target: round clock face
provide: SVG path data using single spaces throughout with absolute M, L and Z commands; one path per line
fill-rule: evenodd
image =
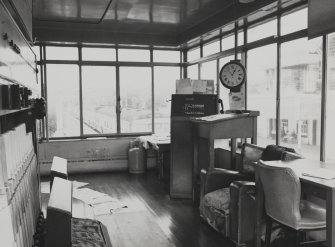
M 230 61 L 221 68 L 220 73 L 220 80 L 223 86 L 230 89 L 237 87 L 243 84 L 245 80 L 246 72 L 244 67 L 240 62 L 236 61 Z

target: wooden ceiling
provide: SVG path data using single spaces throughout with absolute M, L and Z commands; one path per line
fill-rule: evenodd
M 177 46 L 208 32 L 216 29 L 223 25 L 231 23 L 235 20 L 261 9 L 263 7 L 278 2 L 275 0 L 256 0 L 251 3 L 239 3 L 238 0 L 111 0 L 33 0 L 33 34 L 38 41 L 93 43 L 133 44 L 171 46 Z

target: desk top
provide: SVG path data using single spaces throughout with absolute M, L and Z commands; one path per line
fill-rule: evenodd
M 194 122 L 213 122 L 224 121 L 232 119 L 242 118 L 249 117 L 255 117 L 259 116 L 259 111 L 244 111 L 241 113 L 232 113 L 218 114 L 201 117 L 191 118 L 191 121 Z
M 153 149 L 157 150 L 159 149 L 159 145 L 168 144 L 170 144 L 171 140 L 170 139 L 170 134 L 154 134 L 152 135 L 144 136 L 140 136 L 135 139 L 135 140 L 140 142 L 143 146 L 145 149 L 149 149 L 151 144 Z
M 326 169 L 327 172 L 335 174 L 335 164 L 333 163 L 319 161 L 306 159 L 295 159 L 297 160 L 285 161 L 263 161 L 263 163 L 270 166 L 283 167 L 288 167 L 292 169 L 300 179 L 302 181 L 320 186 L 329 189 L 335 190 L 335 179 L 326 179 L 315 177 L 307 176 L 303 173 L 308 173 L 313 176 L 313 172 L 317 173 L 319 169 L 320 170 Z

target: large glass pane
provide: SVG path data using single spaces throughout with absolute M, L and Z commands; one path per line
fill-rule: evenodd
M 248 51 L 247 77 L 248 79 L 247 91 L 248 109 L 260 111 L 260 115 L 258 119 L 257 127 L 258 143 L 261 146 L 265 146 L 271 144 L 275 144 L 276 140 L 276 92 L 277 58 L 277 52 L 276 45 L 270 45 Z
M 233 33 L 232 35 L 224 37 L 223 36 L 221 43 L 222 41 L 222 51 L 230 49 L 235 47 L 235 36 Z
M 116 59 L 116 53 L 115 49 L 111 48 L 88 48 L 84 47 L 83 49 L 82 47 L 82 60 L 95 61 L 115 61 Z
M 168 67 L 158 66 L 154 68 L 154 85 L 155 91 L 154 89 L 155 101 L 155 119 L 154 117 L 155 125 L 155 133 L 163 132 L 168 133 L 170 132 L 170 123 L 171 101 L 171 95 L 176 93 L 176 80 L 180 79 L 180 67 Z
M 65 65 L 51 64 L 47 66 L 47 85 L 48 129 L 49 137 L 59 137 L 78 136 L 80 135 L 79 92 L 79 67 L 76 65 Z
M 201 68 L 201 79 L 206 80 L 212 80 L 214 81 L 215 89 L 215 94 L 217 90 L 216 91 L 217 73 L 217 62 L 218 61 L 214 60 L 213 61 L 202 63 Z
M 247 35 L 248 42 L 252 42 L 258 40 L 271 36 L 277 35 L 277 19 L 275 19 L 267 22 L 248 29 L 248 37 Z
M 281 118 L 280 134 L 280 138 L 282 145 L 294 147 L 297 151 L 307 158 L 319 159 L 320 153 L 321 95 L 321 84 L 322 70 L 321 66 L 322 56 L 322 39 L 318 38 L 310 40 L 304 38 L 282 44 L 282 52 L 281 56 L 282 60 L 281 69 L 281 110 L 280 114 Z
M 200 58 L 200 48 L 194 48 L 196 49 L 192 49 L 188 51 L 187 52 L 187 61 L 192 61 Z
M 240 46 L 244 44 L 244 31 L 240 31 L 238 34 L 238 46 Z
M 335 142 L 335 127 L 334 129 L 335 123 L 335 33 L 331 33 L 333 34 L 328 35 L 327 66 L 328 64 L 327 71 L 327 91 L 326 114 L 326 132 L 325 139 L 326 143 L 325 148 L 326 160 L 334 162 L 335 160 L 335 154 L 334 150 Z
M 152 132 L 152 86 L 151 69 L 147 67 L 120 67 L 120 85 L 121 107 L 121 132 L 125 133 L 136 132 Z
M 205 57 L 212 54 L 220 52 L 220 41 L 218 40 L 216 41 L 215 41 L 211 43 L 207 44 L 203 46 L 203 56 Z
M 116 80 L 115 67 L 99 66 L 82 66 L 82 84 L 83 106 L 83 130 L 84 134 L 92 134 L 115 133 L 117 132 L 116 101 Z
M 191 79 L 198 79 L 198 64 L 196 64 L 194 65 L 188 66 L 187 69 L 187 77 Z
M 164 62 L 179 63 L 180 61 L 180 53 L 179 51 L 167 50 L 154 50 L 153 53 L 153 61 L 156 62 Z
M 119 49 L 118 52 L 118 60 L 121 61 L 140 62 L 150 62 L 150 52 L 149 50 L 141 49 Z
M 46 59 L 49 60 L 78 60 L 78 48 L 76 47 L 63 47 L 51 46 L 47 46 L 46 49 Z
M 281 35 L 283 35 L 287 34 L 307 28 L 307 8 L 303 8 L 305 9 L 302 9 L 286 15 L 281 18 Z

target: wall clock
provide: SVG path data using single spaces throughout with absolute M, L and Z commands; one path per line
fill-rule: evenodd
M 246 71 L 243 65 L 237 60 L 231 60 L 231 61 L 227 63 L 221 68 L 219 77 L 221 82 L 223 86 L 229 89 L 238 89 L 245 81 L 246 75 Z

